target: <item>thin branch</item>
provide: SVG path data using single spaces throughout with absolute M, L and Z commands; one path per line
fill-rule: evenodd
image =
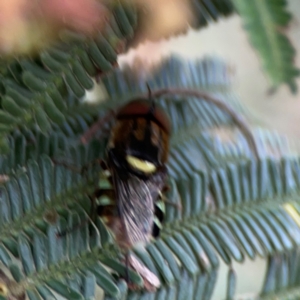
M 259 158 L 259 155 L 256 143 L 252 133 L 247 124 L 240 115 L 235 112 L 230 106 L 223 101 L 209 94 L 197 90 L 177 88 L 168 88 L 162 89 L 156 91 L 152 91 L 152 97 L 158 97 L 162 96 L 166 94 L 175 95 L 173 96 L 179 95 L 190 96 L 198 98 L 200 100 L 210 103 L 212 103 L 219 108 L 227 113 L 232 119 L 234 123 L 238 126 L 241 131 L 245 136 L 247 140 L 249 147 L 257 159 Z
M 230 106 L 223 101 L 207 93 L 196 90 L 191 89 L 177 88 L 166 88 L 150 92 L 153 98 L 157 98 L 167 94 L 175 96 L 179 95 L 196 97 L 200 100 L 205 102 L 212 103 L 230 116 L 234 122 L 244 135 L 246 137 L 249 147 L 252 151 L 255 157 L 258 159 L 259 155 L 256 143 L 252 133 L 247 124 L 240 115 L 235 112 Z M 96 132 L 112 118 L 115 117 L 116 113 L 115 111 L 109 111 L 104 117 L 100 119 L 89 129 L 81 137 L 81 142 L 85 144 L 94 136 Z M 149 91 L 148 93 L 137 98 L 141 100 L 147 100 L 149 97 Z

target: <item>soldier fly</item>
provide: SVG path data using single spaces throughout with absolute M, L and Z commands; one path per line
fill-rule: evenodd
M 108 225 L 115 234 L 116 240 L 121 249 L 128 250 L 138 244 L 145 244 L 149 241 L 154 230 L 154 221 L 155 203 L 158 199 L 165 185 L 167 174 L 166 164 L 168 157 L 169 149 L 170 123 L 166 114 L 157 106 L 153 100 L 141 100 L 137 99 L 131 101 L 120 109 L 116 115 L 116 121 L 111 131 L 107 149 L 107 167 L 110 172 L 114 188 L 116 207 L 115 216 Z M 128 257 L 125 253 L 126 265 Z
M 166 163 L 168 158 L 169 146 L 170 125 L 167 116 L 156 106 L 154 101 L 140 100 L 133 100 L 122 108 L 117 114 L 116 119 L 116 124 L 112 129 L 108 145 L 107 154 L 107 166 L 112 176 L 112 180 L 115 192 L 117 212 L 123 230 L 117 238 L 118 243 L 124 248 L 130 248 L 135 245 L 141 243 L 147 243 L 151 235 L 153 226 L 154 204 L 158 198 L 165 184 L 167 173 Z
M 105 161 L 100 162 L 104 172 L 111 186 L 104 188 L 99 186 L 90 197 L 92 201 L 92 209 L 91 216 L 92 220 L 97 215 L 102 216 L 106 224 L 114 234 L 117 245 L 125 252 L 126 269 L 128 268 L 129 260 L 128 251 L 134 246 L 147 244 L 153 236 L 158 236 L 159 230 L 154 219 L 162 220 L 163 214 L 155 204 L 160 198 L 162 191 L 166 188 L 167 170 L 166 164 L 169 152 L 170 123 L 168 117 L 160 107 L 153 101 L 149 88 L 149 99 L 134 99 L 119 109 L 115 116 L 115 122 L 111 129 L 107 148 Z M 90 131 L 94 131 L 93 126 L 85 133 L 84 137 L 91 136 Z M 109 203 L 103 204 L 100 197 L 111 199 Z M 101 120 L 97 127 L 101 127 L 104 122 Z

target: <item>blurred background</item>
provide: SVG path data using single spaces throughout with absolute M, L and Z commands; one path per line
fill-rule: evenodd
M 245 32 L 242 27 L 241 19 L 236 15 L 219 21 L 199 31 L 190 30 L 187 34 L 156 43 L 147 42 L 119 57 L 119 62 L 121 66 L 128 63 L 132 64 L 137 57 L 147 65 L 158 63 L 162 58 L 174 53 L 187 58 L 200 58 L 204 56 L 217 55 L 232 66 L 234 78 L 233 89 L 239 99 L 260 121 L 261 125 L 273 129 L 294 139 L 300 139 L 300 94 L 292 95 L 287 85 L 282 85 L 275 93 L 270 94 L 270 83 L 262 71 L 259 59 L 249 42 Z M 255 299 L 263 284 L 266 264 L 261 258 L 254 261 L 247 260 L 243 265 L 234 264 L 234 268 L 242 280 L 237 282 L 237 289 L 238 299 Z M 300 67 L 300 0 L 289 0 L 289 9 L 293 14 L 294 18 L 288 31 L 288 35 L 297 51 L 296 62 L 297 67 Z M 226 283 L 227 267 L 223 264 L 219 274 L 218 283 L 213 296 L 213 300 L 221 300 L 226 288 L 221 282 Z M 296 82 L 300 87 L 300 78 Z

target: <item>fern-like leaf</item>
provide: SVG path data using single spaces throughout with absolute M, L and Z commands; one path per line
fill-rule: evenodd
M 270 261 L 262 294 L 265 298 L 274 292 L 274 261 L 282 255 L 284 264 L 275 263 L 276 268 L 281 274 L 276 281 L 282 292 L 287 288 L 293 290 L 296 284 L 295 270 L 291 268 L 291 279 L 286 279 L 287 266 L 300 244 L 299 207 L 300 165 L 297 150 L 287 152 L 278 136 L 251 129 L 258 146 L 259 160 L 254 158 L 243 136 L 235 133 L 236 127 L 229 116 L 214 105 L 203 106 L 194 98 L 181 96 L 172 101 L 162 97 L 161 102 L 170 117 L 173 130 L 169 163 L 169 190 L 166 196 L 174 205 L 167 206 L 160 237 L 147 245 L 145 249 L 133 248 L 131 254 L 159 279 L 161 287 L 151 294 L 143 288 L 143 281 L 140 275 L 130 269 L 128 278 L 139 290 L 131 290 L 124 280 L 126 269 L 114 240 L 102 221 L 91 222 L 90 230 L 87 221 L 92 206 L 88 196 L 99 183 L 99 170 L 97 166 L 89 168 L 86 175 L 58 164 L 54 165 L 50 158 L 64 158 L 63 164 L 69 161 L 77 168 L 105 155 L 105 139 L 100 142 L 95 139 L 85 146 L 78 143 L 77 136 L 82 131 L 81 122 L 68 121 L 75 134 L 65 134 L 59 126 L 53 126 L 51 134 L 45 135 L 38 130 L 17 130 L 9 137 L 12 148 L 10 155 L 1 157 L 2 171 L 7 177 L 0 187 L 0 221 L 0 254 L 1 268 L 10 278 L 4 285 L 13 284 L 20 293 L 19 298 L 27 294 L 29 299 L 47 299 L 62 297 L 69 299 L 82 299 L 94 297 L 100 288 L 104 294 L 103 299 L 210 299 L 215 288 L 221 260 L 230 267 L 226 294 L 228 299 L 234 298 L 237 278 L 232 266 L 233 261 L 242 262 L 247 258 L 253 259 L 258 256 L 266 258 Z M 193 74 L 185 84 L 188 88 L 206 79 L 207 86 L 215 86 L 214 71 L 202 68 L 203 64 L 199 63 L 198 68 L 186 67 L 187 74 Z M 108 81 L 118 94 L 134 95 L 133 89 L 139 85 L 120 85 L 125 77 L 117 71 L 118 80 Z M 220 97 L 238 107 L 228 91 L 228 75 L 226 71 L 218 83 L 224 84 L 226 92 L 218 91 Z M 128 98 L 116 98 L 97 107 L 103 114 L 107 108 L 123 104 Z M 168 80 L 164 84 L 163 79 L 170 78 L 172 62 L 162 75 L 157 74 L 157 83 L 162 88 L 173 82 Z M 81 114 L 75 110 L 82 106 L 71 99 L 69 105 L 74 120 Z M 222 129 L 231 132 L 227 143 L 220 142 Z M 76 230 L 57 239 L 57 233 L 75 226 Z M 93 120 L 94 112 L 84 111 Z M 179 138 L 185 131 L 187 138 Z M 227 70 L 221 66 L 218 70 Z M 241 108 L 236 112 L 246 111 Z M 191 115 L 191 121 L 186 115 Z
M 26 127 L 32 130 L 36 124 L 42 132 L 48 133 L 54 125 L 63 126 L 70 117 L 67 106 L 78 105 L 86 90 L 93 88 L 94 83 L 91 76 L 96 77 L 112 70 L 117 65 L 117 54 L 125 50 L 125 42 L 133 33 L 133 29 L 136 25 L 135 10 L 133 6 L 129 7 L 116 1 L 112 7 L 108 3 L 108 8 L 113 12 L 102 30 L 97 33 L 93 39 L 70 32 L 62 32 L 60 41 L 53 47 L 40 53 L 35 59 L 21 58 L 2 62 L 1 75 L 1 86 L 0 135 L 0 147 L 7 142 L 6 136 L 16 128 Z M 77 100 L 70 103 L 67 99 L 71 96 Z M 2 146 L 2 152 L 6 149 Z
M 236 8 L 243 20 L 245 28 L 248 32 L 250 41 L 260 54 L 264 69 L 269 76 L 273 87 L 277 88 L 280 84 L 284 83 L 288 84 L 291 90 L 295 92 L 297 88 L 295 80 L 298 75 L 299 77 L 299 70 L 294 65 L 294 61 L 296 53 L 294 48 L 287 37 L 284 32 L 292 18 L 290 14 L 287 11 L 287 2 L 283 0 L 278 1 L 266 0 L 245 1 L 243 0 L 234 0 L 233 2 Z

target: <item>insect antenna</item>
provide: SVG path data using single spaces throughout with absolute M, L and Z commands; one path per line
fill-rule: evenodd
M 150 87 L 148 83 L 146 83 L 146 85 L 148 92 L 148 98 L 151 99 L 152 97 L 152 92 Z
M 154 114 L 155 110 L 155 102 L 153 97 L 152 96 L 152 92 L 150 87 L 148 83 L 146 83 L 146 84 L 148 91 L 148 98 L 150 102 L 151 100 L 151 105 L 150 107 L 149 114 Z

